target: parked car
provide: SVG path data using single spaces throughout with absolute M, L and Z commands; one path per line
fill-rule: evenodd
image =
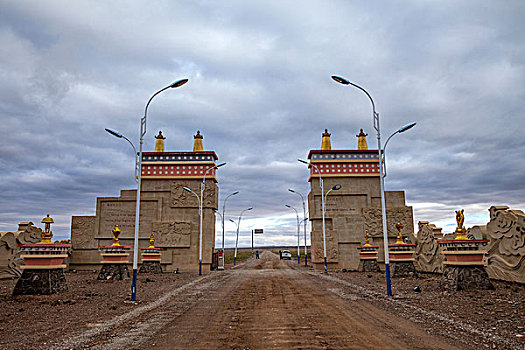
M 283 260 L 284 259 L 290 260 L 292 259 L 292 255 L 290 251 L 286 250 L 283 250 L 281 254 Z

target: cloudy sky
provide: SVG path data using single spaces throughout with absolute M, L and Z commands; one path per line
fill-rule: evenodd
M 128 144 L 105 133 L 104 128 L 115 128 L 137 143 L 144 105 L 154 92 L 183 76 L 191 80 L 188 84 L 158 96 L 150 107 L 144 150 L 153 150 L 155 132 L 161 129 L 166 137 L 166 150 L 191 150 L 196 129 L 203 133 L 205 149 L 214 150 L 227 165 L 219 170 L 221 197 L 236 190 L 241 193 L 228 201 L 227 218 L 235 218 L 243 208 L 254 206 L 242 221 L 240 245 L 249 246 L 251 228 L 265 228 L 264 244 L 295 244 L 295 213 L 283 206 L 288 203 L 302 210 L 300 198 L 286 191 L 289 187 L 306 194 L 309 190 L 307 168 L 295 160 L 320 147 L 322 130 L 330 129 L 333 149 L 355 149 L 360 127 L 373 136 L 370 102 L 360 90 L 334 83 L 329 75 L 340 74 L 366 88 L 375 99 L 384 138 L 401 126 L 416 120 L 418 126 L 388 143 L 386 190 L 406 190 L 407 204 L 414 207 L 414 221 L 426 220 L 453 231 L 455 210 L 465 208 L 466 226 L 487 223 L 490 205 L 507 205 L 516 209 L 525 209 L 525 140 L 523 136 L 525 85 L 525 3 L 521 1 L 302 1 L 0 1 L 0 150 L 0 231 L 14 231 L 19 221 L 39 222 L 48 211 L 55 220 L 55 237 L 68 237 L 72 215 L 94 215 L 96 196 L 117 196 L 120 189 L 133 189 L 133 154 Z M 227 225 L 227 246 L 234 242 L 233 224 Z M 369 136 L 369 146 L 376 141 Z

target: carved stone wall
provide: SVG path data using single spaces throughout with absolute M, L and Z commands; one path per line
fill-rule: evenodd
M 143 179 L 142 183 L 139 234 L 139 248 L 148 247 L 151 233 L 155 233 L 155 245 L 164 249 L 161 255 L 161 264 L 167 273 L 178 268 L 181 271 L 197 271 L 199 250 L 199 224 L 198 201 L 196 196 L 182 188 L 187 186 L 200 196 L 201 179 Z M 73 217 L 71 231 L 73 250 L 70 266 L 76 269 L 100 269 L 100 257 L 97 246 L 112 245 L 112 229 L 117 223 L 121 229 L 119 240 L 122 245 L 133 246 L 134 242 L 136 190 L 122 190 L 120 197 L 97 197 L 96 216 L 87 216 Z M 203 204 L 203 271 L 206 271 L 211 263 L 215 240 L 215 215 L 213 210 L 217 208 L 218 200 L 218 186 L 212 178 L 206 182 Z
M 369 231 L 372 244 L 381 246 L 378 256 L 379 263 L 384 260 L 382 250 L 383 245 L 382 226 L 382 220 L 380 204 L 380 187 L 379 178 L 367 177 L 360 178 L 352 177 L 338 177 L 336 178 L 325 178 L 324 183 L 325 191 L 337 184 L 343 185 L 340 190 L 331 192 L 327 198 L 325 219 L 326 227 L 326 240 L 328 268 L 337 269 L 358 269 L 360 260 L 357 247 L 364 244 L 365 229 Z M 312 247 L 312 262 L 316 268 L 324 268 L 324 250 L 322 229 L 321 193 L 318 178 L 312 176 L 311 183 L 311 190 L 308 196 L 309 219 L 312 223 L 311 241 Z M 394 243 L 397 232 L 395 225 L 398 221 L 404 225 L 403 234 L 407 236 L 413 236 L 413 220 L 412 207 L 406 206 L 404 200 L 404 191 L 386 192 L 386 193 L 388 236 Z
M 20 223 L 18 231 L 14 232 L 0 232 L 0 279 L 20 277 L 22 273 L 19 267 L 25 263 L 20 256 L 18 244 L 33 243 L 37 243 L 41 241 L 41 230 L 30 222 L 23 223 Z
M 431 224 L 427 221 L 420 221 L 418 224 L 418 230 L 416 244 L 415 262 L 414 263 L 418 271 L 437 273 L 442 273 L 443 269 L 443 255 L 441 254 L 441 250 L 437 241 L 441 238 L 441 228 L 437 228 L 434 224 Z
M 488 248 L 488 264 L 487 271 L 490 277 L 503 280 L 525 283 L 525 214 L 520 210 L 509 210 L 509 207 L 503 206 L 493 206 L 489 209 L 490 215 L 490 221 L 487 225 L 487 237 L 490 241 Z
M 489 245 L 486 247 L 488 264 L 486 270 L 489 277 L 493 279 L 525 283 L 525 214 L 520 210 L 511 210 L 506 206 L 493 206 L 489 209 L 490 215 L 490 222 L 485 226 L 475 226 L 467 230 L 467 237 L 471 239 L 490 239 Z M 439 273 L 443 271 L 442 261 L 443 259 L 436 239 L 453 239 L 453 234 L 442 235 L 440 230 L 430 223 L 422 221 L 419 225 L 419 230 L 417 236 L 417 245 L 415 259 L 416 268 L 420 271 Z

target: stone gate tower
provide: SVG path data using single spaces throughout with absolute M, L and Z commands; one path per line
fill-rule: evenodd
M 200 187 L 206 170 L 215 165 L 218 158 L 214 151 L 203 151 L 203 138 L 199 131 L 194 137 L 194 151 L 180 152 L 165 152 L 164 147 L 164 137 L 160 131 L 156 138 L 155 152 L 143 152 L 142 161 L 142 179 L 139 236 L 139 248 L 148 247 L 151 233 L 155 233 L 155 246 L 163 248 L 161 261 L 164 271 L 172 271 L 178 268 L 181 271 L 198 271 L 199 253 L 199 214 L 197 197 L 182 188 L 187 187 L 200 196 Z M 69 267 L 79 269 L 90 269 L 99 267 L 100 258 L 97 250 L 98 246 L 110 245 L 113 225 L 119 225 L 121 232 L 119 239 L 122 245 L 133 245 L 136 195 L 136 190 L 122 190 L 119 197 L 97 197 L 96 216 L 73 216 L 71 231 L 73 251 Z M 218 193 L 216 169 L 211 169 L 206 176 L 205 190 L 203 196 L 203 271 L 209 271 L 215 239 L 215 218 L 214 209 L 217 209 Z
M 329 269 L 357 269 L 359 262 L 359 252 L 356 248 L 364 243 L 365 231 L 369 232 L 371 244 L 380 245 L 379 261 L 384 261 L 382 231 L 379 167 L 378 150 L 368 150 L 366 135 L 361 128 L 358 138 L 358 148 L 351 150 L 333 150 L 331 146 L 330 135 L 327 130 L 323 133 L 321 150 L 310 150 L 308 157 L 311 163 L 317 166 L 323 179 L 325 193 L 332 187 L 339 183 L 343 187 L 339 190 L 330 192 L 326 201 L 325 225 L 326 229 L 327 260 Z M 309 210 L 309 218 L 312 224 L 311 240 L 312 254 L 312 261 L 315 267 L 320 269 L 324 268 L 323 236 L 322 227 L 322 207 L 319 174 L 314 166 L 310 166 L 309 181 L 311 185 L 311 190 L 308 196 Z M 386 203 L 389 240 L 394 241 L 397 233 L 394 225 L 400 221 L 404 226 L 404 233 L 413 233 L 413 219 L 412 208 L 405 205 L 404 191 L 387 191 L 385 195 Z

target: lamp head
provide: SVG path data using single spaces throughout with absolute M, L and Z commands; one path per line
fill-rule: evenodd
M 344 78 L 339 76 L 334 75 L 332 76 L 331 76 L 333 80 L 341 84 L 345 85 L 349 85 L 350 84 L 350 80 L 349 82 L 348 80 Z
M 332 190 L 337 190 L 341 189 L 342 186 L 340 184 L 336 184 L 336 185 L 332 187 Z
M 239 193 L 239 191 L 236 191 L 231 194 L 231 195 L 235 195 Z
M 235 225 L 236 223 L 233 219 L 229 219 L 229 221 L 233 222 Z
M 122 138 L 123 136 L 120 132 L 107 128 L 105 128 L 106 131 L 112 135 L 119 138 Z
M 291 208 L 291 206 L 286 204 L 285 205 L 286 207 Z
M 416 122 L 415 122 L 408 124 L 398 129 L 398 133 L 401 133 L 410 129 L 416 125 Z
M 182 79 L 180 80 L 179 80 L 173 83 L 168 87 L 172 88 L 176 88 L 181 86 L 188 82 L 188 79 Z
M 222 163 L 220 164 L 215 166 L 216 169 L 225 165 L 226 165 L 226 163 Z
M 309 163 L 301 159 L 296 159 L 300 162 L 308 165 Z
M 294 193 L 296 192 L 292 189 L 289 189 L 287 190 L 293 193 Z
M 253 209 L 253 207 L 250 207 L 246 209 L 248 211 Z

